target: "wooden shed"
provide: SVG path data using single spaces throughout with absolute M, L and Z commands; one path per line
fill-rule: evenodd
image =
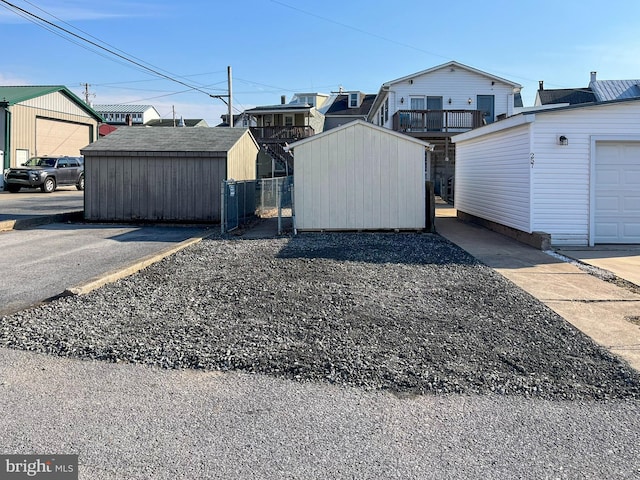
M 221 217 L 221 182 L 228 179 L 249 180 L 256 178 L 256 159 L 259 148 L 248 129 L 236 128 L 169 128 L 122 127 L 83 149 L 82 153 L 85 157 L 85 219 L 93 221 L 170 221 L 219 222 Z
M 294 195 L 295 229 L 305 231 L 338 230 L 420 230 L 426 227 L 425 187 L 425 168 L 428 157 L 429 143 L 360 120 L 356 120 L 318 135 L 293 143 L 289 148 L 294 150 Z
M 640 98 L 573 105 L 528 112 L 454 137 L 457 153 L 455 185 L 455 205 L 459 216 L 472 220 L 478 219 L 489 227 L 513 234 L 526 242 L 527 234 L 532 242 L 541 234 L 548 234 L 552 245 L 587 245 L 615 243 L 640 244 L 640 114 Z

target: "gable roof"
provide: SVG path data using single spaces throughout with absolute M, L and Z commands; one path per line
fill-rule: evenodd
M 153 105 L 94 105 L 93 108 L 96 112 L 105 113 L 143 113 L 149 110 L 153 109 L 157 114 L 158 112 Z
M 510 85 L 515 88 L 523 88 L 520 84 L 511 81 L 468 66 L 455 61 L 451 61 L 413 74 L 412 74 L 384 83 L 382 87 L 387 87 L 393 84 L 409 80 L 416 77 L 431 73 L 438 70 L 446 68 L 456 68 L 464 70 L 484 76 L 492 80 L 501 82 Z
M 51 93 L 59 92 L 97 120 L 103 122 L 104 120 L 97 111 L 88 105 L 72 92 L 64 86 L 0 86 L 0 102 L 7 102 L 8 106 L 16 105 L 22 102 L 50 94 Z
M 640 80 L 596 80 L 591 82 L 590 81 L 590 86 L 599 101 L 606 101 L 620 99 L 636 98 L 640 96 Z
M 249 135 L 255 143 L 257 149 L 260 149 L 247 128 L 171 128 L 119 127 L 117 130 L 82 149 L 83 154 L 87 152 L 144 152 L 167 153 L 171 152 L 210 153 L 221 153 L 228 152 L 239 140 L 244 135 Z
M 376 94 L 362 94 L 360 105 L 358 108 L 349 108 L 349 94 L 342 94 L 337 96 L 325 114 L 325 116 L 367 116 L 376 98 Z
M 596 101 L 596 96 L 590 88 L 586 87 L 584 88 L 556 89 L 541 89 L 537 91 L 538 96 L 541 105 L 567 103 L 572 105 L 586 103 L 591 103 Z
M 329 135 L 333 135 L 341 130 L 356 126 L 367 128 L 383 134 L 397 137 L 402 139 L 408 141 L 422 145 L 426 148 L 432 147 L 429 143 L 407 135 L 358 119 L 340 126 L 300 140 L 293 143 L 284 149 L 287 150 L 292 150 L 296 147 L 306 143 L 315 141 Z
M 558 107 L 546 108 L 542 106 L 518 114 L 501 121 L 492 123 L 469 131 L 457 134 L 451 137 L 452 142 L 456 143 L 470 139 L 512 128 L 523 124 L 535 122 L 536 117 L 571 110 L 600 108 L 604 108 L 618 104 L 627 104 L 640 103 L 640 97 L 636 98 L 622 99 L 602 102 L 586 103 L 570 105 L 559 105 Z

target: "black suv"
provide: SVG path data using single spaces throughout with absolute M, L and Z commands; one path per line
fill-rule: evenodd
M 9 192 L 16 193 L 23 187 L 31 188 L 40 187 L 43 192 L 50 193 L 54 191 L 58 186 L 69 185 L 75 185 L 78 190 L 84 190 L 84 157 L 58 156 L 45 156 L 41 157 L 32 157 L 20 167 L 11 168 L 5 171 L 4 177 L 6 185 L 6 188 Z

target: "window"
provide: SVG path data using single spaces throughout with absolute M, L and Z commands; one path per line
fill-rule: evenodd
M 293 126 L 294 124 L 294 119 L 292 115 L 285 115 L 285 126 Z
M 349 108 L 358 108 L 359 106 L 359 95 L 356 91 L 356 93 L 350 93 L 349 96 Z
M 389 118 L 389 98 L 387 97 L 384 104 L 384 121 L 387 122 Z
M 315 106 L 315 97 L 313 96 L 301 96 L 299 97 L 298 98 L 298 103 L 303 104 L 307 104 L 311 106 Z

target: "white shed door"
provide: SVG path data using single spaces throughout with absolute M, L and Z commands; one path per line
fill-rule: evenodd
M 595 187 L 595 228 L 594 243 L 640 243 L 640 142 L 601 142 L 596 144 Z
M 36 121 L 36 150 L 38 155 L 61 155 L 76 156 L 80 155 L 80 150 L 90 143 L 90 126 L 85 124 L 80 124 L 48 119 L 38 118 Z

